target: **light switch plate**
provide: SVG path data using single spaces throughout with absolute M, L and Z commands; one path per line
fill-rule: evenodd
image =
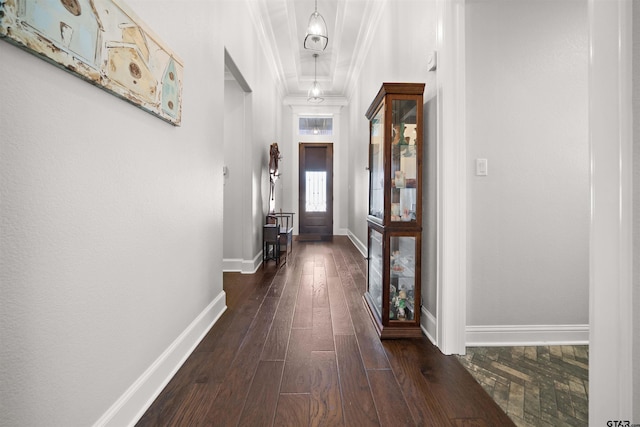
M 487 176 L 488 174 L 488 160 L 483 158 L 480 158 L 476 159 L 476 175 L 479 176 Z

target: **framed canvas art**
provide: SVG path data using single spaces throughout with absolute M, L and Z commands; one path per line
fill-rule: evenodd
M 178 127 L 181 123 L 183 63 L 121 0 L 0 0 L 0 37 L 56 65 Z

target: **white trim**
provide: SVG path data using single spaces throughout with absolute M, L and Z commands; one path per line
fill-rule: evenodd
M 548 345 L 587 345 L 589 338 L 589 324 L 582 325 L 497 325 L 467 326 L 466 331 L 466 342 L 468 347 L 487 346 L 525 346 Z
M 262 263 L 262 255 L 263 251 L 262 250 L 251 260 L 247 260 L 238 258 L 234 259 L 223 259 L 223 272 L 239 272 L 243 274 L 254 274 Z
M 347 230 L 347 235 L 354 245 L 365 258 L 367 258 L 368 254 L 368 250 L 366 245 L 358 239 L 356 235 L 349 230 Z
M 379 23 L 385 11 L 388 0 L 380 0 L 376 1 L 370 1 L 364 2 L 365 9 L 362 14 L 363 18 L 361 22 L 365 23 L 361 31 L 358 32 L 358 36 L 354 48 L 354 52 L 360 53 L 352 56 L 350 65 L 344 88 L 348 100 L 352 99 L 354 92 L 359 86 L 357 83 L 362 74 L 362 70 L 366 58 L 376 35 L 378 33 Z
M 465 0 L 438 0 L 437 5 L 438 24 L 437 43 L 439 62 L 437 78 L 438 103 L 437 152 L 437 270 L 436 344 L 444 354 L 465 354 L 465 346 L 467 263 L 467 199 L 465 90 Z
M 421 309 L 421 328 L 426 337 L 435 345 L 436 341 L 435 337 L 437 332 L 437 321 L 436 317 L 423 306 Z
M 630 0 L 607 1 L 589 0 L 588 8 L 589 26 L 589 135 L 591 166 L 590 280 L 590 295 L 589 414 L 589 425 L 606 425 L 607 420 L 630 420 L 633 412 L 633 372 L 632 349 L 633 338 L 632 277 L 632 148 L 632 4 Z
M 242 265 L 241 274 L 254 274 L 261 265 L 262 264 L 263 252 L 261 249 L 260 252 L 255 256 L 253 260 L 243 260 Z
M 348 229 L 344 228 L 339 228 L 334 231 L 334 235 L 343 236 L 347 236 L 348 234 Z
M 138 421 L 193 351 L 226 309 L 224 290 L 212 301 L 170 345 L 101 417 L 94 423 L 94 427 L 103 426 L 132 426 Z
M 266 7 L 266 2 L 264 1 L 246 1 L 247 8 L 261 47 L 272 76 L 276 82 L 276 88 L 280 96 L 283 96 L 287 93 L 287 89 L 284 77 L 284 72 L 281 65 L 282 63 L 277 50 L 273 48 L 276 44 L 273 29 L 265 20 L 265 17 L 269 16 Z
M 223 259 L 223 272 L 241 272 L 242 270 L 242 265 L 244 261 L 244 260 L 237 258 L 239 259 Z

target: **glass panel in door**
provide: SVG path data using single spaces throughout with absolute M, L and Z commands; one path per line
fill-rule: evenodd
M 409 236 L 392 236 L 390 238 L 390 289 L 389 296 L 390 300 L 389 311 L 389 319 L 396 321 L 413 321 L 415 318 L 415 310 L 416 306 L 415 295 L 415 268 L 416 238 Z
M 382 221 L 384 217 L 384 145 L 384 104 L 378 111 L 370 123 L 370 144 L 369 148 L 370 162 L 370 188 L 369 215 L 379 219 Z
M 382 319 L 382 303 L 383 277 L 382 273 L 383 269 L 383 257 L 382 250 L 383 244 L 382 240 L 383 238 L 382 234 L 375 230 L 370 228 L 369 231 L 369 245 L 368 268 L 368 290 L 370 301 L 376 311 L 379 318 Z
M 391 221 L 400 222 L 416 222 L 417 154 L 416 149 L 417 129 L 416 120 L 417 102 L 413 100 L 396 99 L 392 100 L 391 158 Z

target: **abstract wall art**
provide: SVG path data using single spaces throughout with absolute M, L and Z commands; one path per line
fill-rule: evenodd
M 16 45 L 151 113 L 176 126 L 181 124 L 183 63 L 121 0 L 0 0 L 0 38 Z

